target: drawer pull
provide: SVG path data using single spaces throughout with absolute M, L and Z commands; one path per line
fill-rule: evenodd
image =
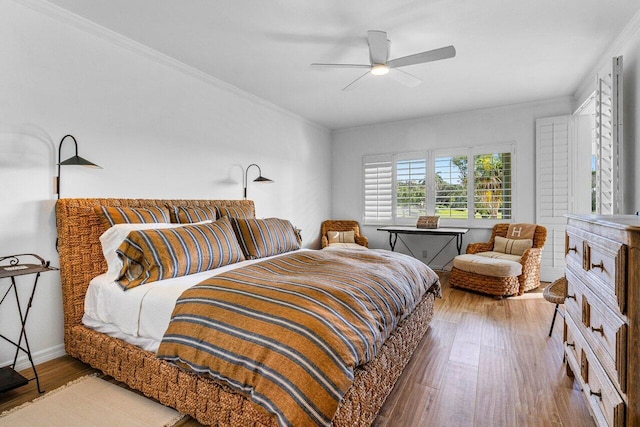
M 567 249 L 567 253 L 572 251 L 576 253 L 578 252 L 577 250 L 577 246 L 572 246 L 574 247 L 570 247 Z
M 576 298 L 575 294 L 571 295 L 568 295 L 564 298 L 576 300 Z
M 601 402 L 602 400 L 602 394 L 600 389 L 598 392 L 593 392 L 595 391 L 590 390 L 590 395 L 598 397 Z
M 566 346 L 575 348 L 575 343 L 572 343 L 566 342 Z
M 600 333 L 603 337 L 604 336 L 604 332 L 602 324 L 600 327 L 596 328 L 590 326 L 591 331 Z
M 599 261 L 601 262 L 598 264 L 593 264 L 592 262 L 591 267 L 593 269 L 597 268 L 600 269 L 602 271 L 604 271 L 604 266 L 603 261 Z

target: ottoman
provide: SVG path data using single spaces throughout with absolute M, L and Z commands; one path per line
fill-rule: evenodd
M 495 296 L 499 298 L 518 294 L 520 286 L 518 278 L 522 273 L 522 264 L 513 260 L 502 259 L 494 258 L 472 254 L 465 254 L 454 257 L 450 280 L 451 287 L 467 289 Z

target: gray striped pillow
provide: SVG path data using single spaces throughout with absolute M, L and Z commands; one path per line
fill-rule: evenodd
M 98 206 L 94 208 L 106 229 L 116 224 L 131 223 L 170 223 L 170 219 L 169 212 L 165 207 L 153 206 L 143 208 L 121 207 L 111 206 Z
M 253 219 L 231 218 L 232 224 L 246 258 L 251 259 L 256 259 L 279 254 L 299 249 L 300 245 L 297 234 L 290 221 L 276 218 L 259 219 L 251 218 Z
M 214 221 L 218 218 L 216 208 L 212 206 L 198 207 L 172 206 L 169 208 L 172 209 L 174 217 L 177 223 L 183 224 L 199 222 L 209 220 Z
M 203 271 L 211 270 L 222 266 L 238 262 L 245 259 L 228 218 L 224 218 L 212 223 L 188 225 L 178 228 L 132 231 L 116 251 L 124 263 L 118 279 L 119 284 L 126 290 L 149 282 L 178 277 Z
M 255 217 L 254 213 L 251 208 L 244 206 L 224 207 L 220 207 L 216 206 L 217 213 L 217 217 L 220 218 L 226 216 L 233 218 L 239 218 L 246 219 Z

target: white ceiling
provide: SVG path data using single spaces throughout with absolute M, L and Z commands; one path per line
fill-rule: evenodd
M 401 0 L 392 1 L 370 0 L 185 0 L 48 0 L 61 7 L 285 109 L 332 129 L 572 95 L 582 79 L 640 7 L 639 0 Z M 458 52 L 456 58 L 402 68 L 424 81 L 416 88 L 407 88 L 388 78 L 370 78 L 356 90 L 343 92 L 342 88 L 363 73 L 360 69 L 317 70 L 308 66 L 313 62 L 369 63 L 366 32 L 371 29 L 386 31 L 391 42 L 391 59 L 453 44 Z

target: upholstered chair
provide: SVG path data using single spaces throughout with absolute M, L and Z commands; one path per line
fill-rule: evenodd
M 529 290 L 539 287 L 540 283 L 540 268 L 541 252 L 545 242 L 547 232 L 545 227 L 536 224 L 531 247 L 523 250 L 521 254 L 511 254 L 509 250 L 501 252 L 496 250 L 496 237 L 506 238 L 510 224 L 502 223 L 494 225 L 490 241 L 480 243 L 471 243 L 467 246 L 466 254 L 457 256 L 454 260 L 450 278 L 450 283 L 452 287 L 462 288 L 493 295 L 499 298 L 505 296 L 520 295 Z M 514 242 L 508 239 L 507 245 Z
M 338 232 L 341 239 L 346 236 L 349 241 L 340 243 L 345 244 L 355 244 L 365 248 L 368 248 L 368 239 L 360 234 L 360 227 L 358 222 L 353 220 L 326 220 L 321 225 L 321 242 L 322 248 L 330 246 L 332 238 L 329 232 L 333 232 L 334 237 Z M 349 232 L 353 232 L 353 242 L 350 242 L 349 236 L 352 234 Z

